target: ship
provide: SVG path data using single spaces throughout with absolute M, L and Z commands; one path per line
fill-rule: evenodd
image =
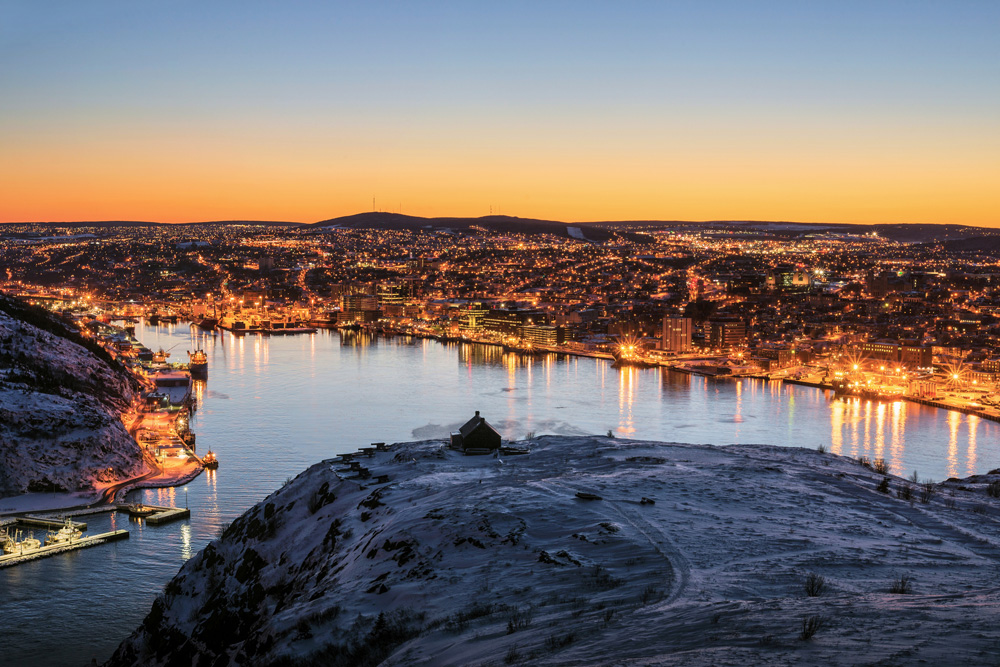
M 160 350 L 152 355 L 152 363 L 166 364 L 166 359 L 170 356 L 170 353 L 165 351 L 161 348 Z
M 21 554 L 39 549 L 42 546 L 41 541 L 33 537 L 33 534 L 27 538 L 20 539 L 21 534 L 19 530 L 13 538 L 8 537 L 6 541 L 3 545 L 3 554 Z
M 147 517 L 155 513 L 158 510 L 154 507 L 146 506 L 140 503 L 134 503 L 127 506 L 126 509 L 130 517 L 141 518 Z
M 58 531 L 49 533 L 45 541 L 45 546 L 49 546 L 59 544 L 68 544 L 79 539 L 83 533 L 67 518 L 66 523 Z
M 214 470 L 218 468 L 219 464 L 218 460 L 215 454 L 210 450 L 208 450 L 202 461 L 205 469 Z
M 189 360 L 189 370 L 192 378 L 198 378 L 203 379 L 207 378 L 208 370 L 208 360 L 207 355 L 203 350 L 199 349 L 194 352 L 188 352 Z
M 215 329 L 219 324 L 219 320 L 215 318 L 209 318 L 207 317 L 202 319 L 197 322 L 197 326 L 201 329 L 207 331 L 211 331 Z

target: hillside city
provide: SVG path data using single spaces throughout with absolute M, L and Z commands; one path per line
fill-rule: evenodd
M 309 327 L 348 328 L 500 345 L 515 354 L 554 352 L 613 358 L 621 365 L 662 366 L 700 374 L 779 378 L 871 397 L 905 397 L 995 417 L 1000 361 L 994 353 L 1000 333 L 1000 268 L 993 236 L 980 243 L 963 240 L 904 240 L 864 229 L 774 225 L 657 224 L 554 229 L 552 224 L 479 225 L 415 228 L 381 228 L 371 225 L 302 225 L 257 223 L 50 225 L 8 225 L 0 241 L 5 262 L 1 290 L 63 311 L 105 311 L 115 317 L 181 319 L 244 334 L 307 331 Z

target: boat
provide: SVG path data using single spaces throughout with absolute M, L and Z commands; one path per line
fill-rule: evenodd
M 166 359 L 170 356 L 170 353 L 165 351 L 161 348 L 159 351 L 155 352 L 152 356 L 152 363 L 166 363 Z
M 67 518 L 66 523 L 58 531 L 49 533 L 45 541 L 45 546 L 60 544 L 68 544 L 79 539 L 83 533 Z
M 211 331 L 215 329 L 219 324 L 219 320 L 215 318 L 204 318 L 197 322 L 197 326 L 202 330 Z
M 39 549 L 42 545 L 40 540 L 34 538 L 32 533 L 28 538 L 20 539 L 21 534 L 19 530 L 13 539 L 9 537 L 3 546 L 3 554 L 21 554 Z
M 160 317 L 158 313 L 153 313 L 148 315 L 146 319 L 148 324 L 153 325 L 158 325 L 160 321 Z
M 189 370 L 192 377 L 199 378 L 206 378 L 208 373 L 208 359 L 206 354 L 203 350 L 199 349 L 194 352 L 188 352 L 189 360 Z
M 205 469 L 214 470 L 218 468 L 219 464 L 218 460 L 215 454 L 210 450 L 208 450 L 202 461 Z
M 131 517 L 135 517 L 142 518 L 147 517 L 153 514 L 157 511 L 155 507 L 146 506 L 140 503 L 134 503 L 127 506 L 126 510 Z

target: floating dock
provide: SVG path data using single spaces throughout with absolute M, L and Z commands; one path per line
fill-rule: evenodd
M 66 520 L 58 519 L 60 520 L 29 515 L 16 518 L 16 523 L 23 526 L 35 528 L 40 528 L 56 531 L 68 524 Z M 88 525 L 84 522 L 77 522 L 69 521 L 71 526 L 81 531 L 85 531 Z
M 9 566 L 74 550 L 94 546 L 108 542 L 129 538 L 129 532 L 125 530 L 116 530 L 110 532 L 78 539 L 68 543 L 62 543 L 45 546 L 26 552 L 0 555 L 0 569 Z
M 153 513 L 143 517 L 137 517 L 152 525 L 159 525 L 182 519 L 186 519 L 190 517 L 190 510 L 186 508 L 167 507 L 161 506 L 144 505 L 144 507 L 153 510 Z M 127 504 L 121 504 L 117 506 L 117 511 L 129 513 L 132 507 Z

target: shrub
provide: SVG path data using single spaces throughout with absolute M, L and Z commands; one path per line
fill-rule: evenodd
M 1000 480 L 996 480 L 989 483 L 986 488 L 986 491 L 989 496 L 995 498 L 1000 498 Z
M 876 488 L 877 491 L 881 493 L 888 494 L 889 492 L 889 486 L 890 480 L 888 477 L 884 477 L 879 483 Z
M 606 437 L 614 439 L 615 438 L 614 431 L 611 429 L 610 428 L 607 432 Z
M 825 588 L 825 579 L 821 576 L 815 573 L 810 573 L 805 580 L 804 589 L 808 597 L 817 597 L 821 596 Z
M 860 456 L 858 459 L 858 463 L 862 466 L 866 468 L 870 469 L 872 468 L 872 464 L 869 458 L 865 456 Z
M 575 641 L 575 632 L 570 632 L 562 637 L 558 637 L 555 635 L 551 635 L 546 639 L 545 644 L 546 648 L 553 651 L 563 648 Z
M 919 478 L 918 473 L 915 469 L 914 471 L 910 477 L 910 480 L 915 484 L 919 483 Z
M 609 590 L 618 587 L 623 583 L 621 579 L 615 577 L 608 573 L 607 570 L 598 564 L 593 567 L 592 574 L 593 585 L 600 590 Z
M 821 616 L 810 616 L 803 619 L 802 628 L 800 638 L 804 641 L 810 640 L 823 626 L 825 621 Z
M 913 499 L 913 487 L 908 483 L 904 482 L 899 485 L 896 492 L 897 498 L 908 501 Z
M 900 576 L 892 581 L 890 585 L 889 592 L 893 594 L 910 594 L 912 591 L 912 580 L 907 574 L 901 574 Z
M 515 608 L 510 616 L 509 616 L 507 624 L 507 634 L 512 634 L 519 630 L 528 628 L 531 624 L 532 620 L 532 615 L 530 610 L 522 610 L 519 608 Z
M 662 598 L 662 591 L 652 584 L 648 584 L 644 589 L 640 596 L 640 601 L 642 605 L 646 605 L 658 601 Z
M 826 449 L 825 445 L 821 444 L 817 447 L 816 451 L 821 454 L 825 454 L 826 453 Z
M 527 432 L 524 438 L 524 440 L 533 440 L 535 437 L 535 433 L 534 431 L 531 431 Z
M 988 513 L 988 506 L 984 503 L 977 503 L 970 509 L 975 513 L 980 515 L 984 515 Z
M 889 472 L 889 466 L 883 458 L 876 458 L 873 463 L 872 467 L 875 472 L 886 476 Z
M 504 658 L 504 663 L 509 665 L 521 661 L 521 654 L 519 653 L 517 645 L 513 643 L 509 648 Z
M 921 485 L 920 497 L 921 503 L 929 503 L 932 498 L 936 493 L 936 489 L 933 482 L 928 480 Z

